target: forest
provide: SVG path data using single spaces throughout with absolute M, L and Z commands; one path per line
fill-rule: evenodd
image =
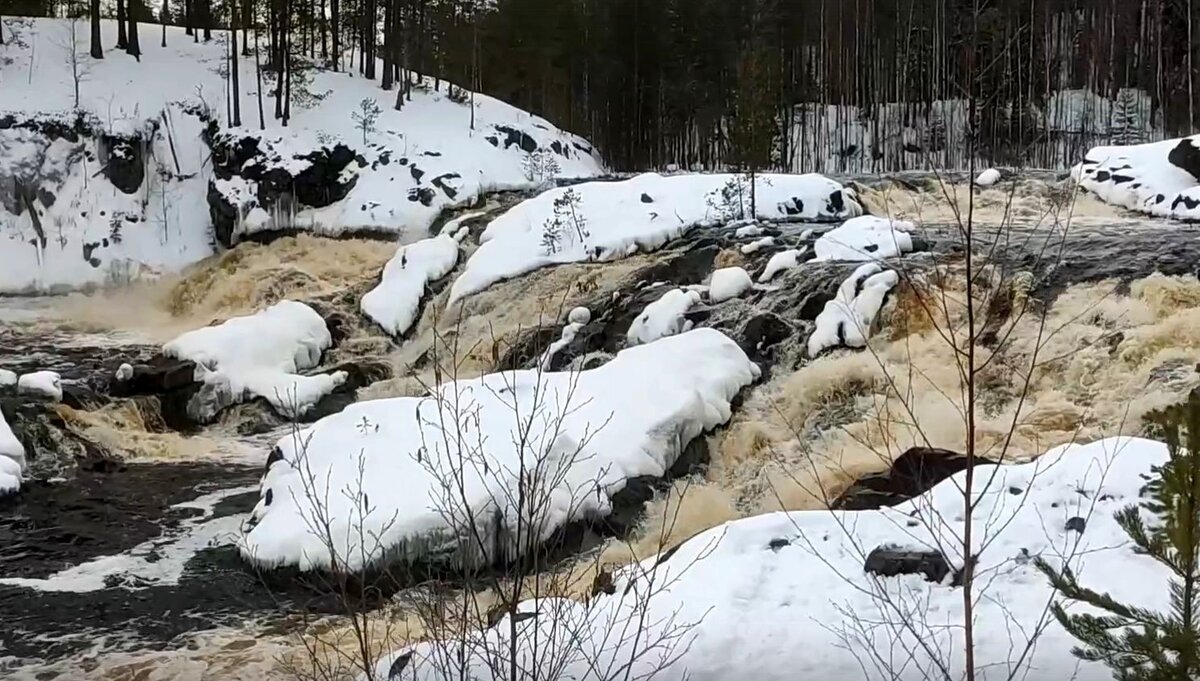
M 753 167 L 826 172 L 866 172 L 926 167 L 965 167 L 971 162 L 1059 168 L 1096 143 L 1129 143 L 1193 132 L 1197 97 L 1193 83 L 1194 0 L 241 0 L 166 0 L 155 6 L 139 1 L 8 0 L 5 15 L 115 17 L 129 24 L 127 50 L 137 51 L 138 21 L 186 25 L 197 41 L 228 33 L 234 58 L 249 57 L 260 30 L 267 45 L 261 66 L 281 87 L 272 114 L 285 119 L 292 103 L 292 76 L 318 65 L 378 80 L 381 88 L 399 90 L 398 107 L 415 72 L 501 98 L 594 141 L 614 167 L 623 169 Z

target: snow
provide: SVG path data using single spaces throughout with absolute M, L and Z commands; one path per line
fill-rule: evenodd
M 218 408 L 242 401 L 251 395 L 264 398 L 282 415 L 291 417 L 303 415 L 322 398 L 347 380 L 345 372 L 313 376 L 301 376 L 296 373 L 318 366 L 323 351 L 331 346 L 332 338 L 322 317 L 305 304 L 294 301 L 282 301 L 264 310 L 250 315 L 232 318 L 218 325 L 186 332 L 163 346 L 163 355 L 193 361 L 197 364 L 195 379 L 205 384 L 204 397 Z M 212 408 L 208 408 L 205 413 L 211 416 Z
M 803 679 L 887 679 L 915 681 L 943 675 L 933 665 L 947 663 L 947 678 L 965 678 L 961 639 L 963 589 L 917 576 L 881 577 L 863 572 L 865 557 L 878 546 L 895 545 L 943 551 L 952 567 L 960 566 L 964 472 L 910 502 L 882 510 L 777 512 L 726 523 L 693 537 L 669 555 L 656 556 L 613 574 L 614 589 L 583 602 L 554 599 L 523 602 L 518 611 L 540 613 L 518 625 L 524 669 L 553 664 L 559 678 L 593 678 L 592 669 L 628 668 L 630 677 L 702 681 L 738 678 L 772 681 Z M 1066 560 L 1084 585 L 1158 612 L 1169 608 L 1169 571 L 1153 559 L 1136 553 L 1112 515 L 1139 498 L 1145 474 L 1168 458 L 1164 444 L 1135 438 L 1115 438 L 1054 448 L 1030 464 L 976 467 L 977 506 L 972 517 L 977 540 L 979 582 L 975 604 L 976 678 L 986 681 L 1022 678 L 1106 681 L 1112 675 L 1101 663 L 1082 661 L 1070 653 L 1076 642 L 1046 610 L 1057 596 L 1029 558 L 1040 555 L 1057 568 Z M 410 655 L 404 677 L 422 681 L 442 678 L 437 660 L 466 658 L 470 678 L 487 678 L 488 655 L 506 655 L 510 623 L 507 618 L 486 631 L 468 634 L 467 643 L 426 641 L 392 652 L 378 662 L 381 677 L 401 655 Z M 1086 518 L 1082 534 L 1064 528 L 1069 517 Z M 646 654 L 647 642 L 662 642 L 663 650 Z M 1041 634 L 1025 659 L 1019 660 L 1034 634 Z
M 23 474 L 26 464 L 24 448 L 11 429 L 2 412 L 0 412 L 0 495 L 11 493 L 19 490 L 22 482 Z
M 38 371 L 20 376 L 17 385 L 19 394 L 29 395 L 52 400 L 56 402 L 62 400 L 61 376 L 53 371 Z
M 398 248 L 395 255 L 384 267 L 380 283 L 362 297 L 361 306 L 363 313 L 380 325 L 386 332 L 394 336 L 403 336 L 416 320 L 427 285 L 444 277 L 452 271 L 458 261 L 460 240 L 466 233 L 465 228 L 459 233 L 445 233 Z
M 516 527 L 516 510 L 509 504 L 521 464 L 542 470 L 541 483 L 526 492 L 546 500 L 532 530 L 538 542 L 569 521 L 608 515 L 611 497 L 633 476 L 663 476 L 689 441 L 731 417 L 730 399 L 760 374 L 735 342 L 714 329 L 701 329 L 622 352 L 600 368 L 577 373 L 505 372 L 440 385 L 431 395 L 358 402 L 277 443 L 279 457 L 263 476 L 260 501 L 251 514 L 254 525 L 239 543 L 243 557 L 266 566 L 294 565 L 307 570 L 332 564 L 326 541 L 308 528 L 315 512 L 332 523 L 328 537 L 339 561 L 355 570 L 399 554 L 414 559 L 426 550 L 468 561 L 497 558 L 495 546 L 513 550 L 509 530 Z M 488 537 L 483 548 L 473 548 L 465 539 L 457 546 L 450 530 L 470 520 Z M 531 432 L 520 425 L 538 423 Z
M 589 143 L 513 106 L 480 94 L 461 104 L 449 98 L 445 80 L 435 92 L 432 78 L 421 82 L 400 111 L 394 109 L 395 92 L 385 92 L 374 82 L 342 73 L 312 70 L 310 102 L 293 102 L 291 120 L 286 128 L 268 115 L 265 130 L 257 129 L 255 60 L 239 60 L 243 127 L 227 129 L 223 40 L 195 43 L 179 26 L 166 27 L 167 47 L 160 46 L 158 25 L 141 23 L 143 55 L 139 61 L 116 49 L 116 21 L 102 20 L 103 61 L 87 56 L 87 21 L 77 22 L 74 41 L 83 54 L 84 71 L 76 107 L 70 68 L 64 57 L 72 39 L 69 20 L 34 18 L 27 25 L 5 25 L 21 37 L 0 46 L 0 115 L 75 124 L 77 112 L 91 133 L 71 142 L 15 126 L 0 131 L 0 185 L 15 177 L 25 179 L 56 197 L 51 206 L 34 197 L 47 237 L 41 244 L 27 211 L 16 211 L 6 198 L 0 205 L 0 292 L 55 291 L 115 283 L 172 272 L 213 254 L 213 233 L 207 196 L 213 174 L 199 110 L 206 108 L 221 128 L 216 135 L 255 139 L 272 152 L 270 165 L 296 172 L 308 163 L 297 157 L 344 143 L 366 162 L 349 164 L 356 181 L 345 197 L 321 208 L 299 206 L 295 212 L 257 206 L 257 182 L 238 176 L 212 185 L 242 211 L 233 237 L 270 229 L 296 229 L 331 235 L 357 230 L 390 231 L 407 242 L 423 237 L 444 209 L 474 203 L 484 191 L 535 188 L 555 179 L 593 177 L 604 172 L 604 164 Z M 101 133 L 137 135 L 148 141 L 145 179 L 137 191 L 127 195 L 99 174 L 109 153 L 98 140 Z M 383 112 L 365 143 L 350 114 L 365 97 L 376 101 Z M 559 168 L 530 178 L 524 169 L 529 156 L 552 157 Z
M 829 348 L 841 346 L 856 348 L 865 346 L 876 318 L 886 299 L 887 295 L 900 279 L 896 271 L 884 270 L 878 263 L 867 263 L 857 268 L 841 285 L 834 299 L 828 301 L 815 321 L 815 328 L 809 338 L 807 347 L 809 356 L 814 357 Z
M 718 303 L 741 296 L 753 286 L 753 282 L 749 274 L 741 266 L 716 269 L 712 274 L 709 285 L 709 299 L 711 303 Z
M 799 263 L 799 258 L 803 252 L 803 249 L 789 249 L 772 255 L 763 271 L 759 277 L 759 283 L 766 283 L 770 281 L 781 272 L 785 270 L 797 267 Z
M 134 376 L 134 372 L 133 367 L 127 363 L 122 363 L 118 368 L 114 375 L 115 380 L 119 382 L 127 381 Z
M 662 175 L 646 173 L 621 181 L 593 181 L 547 191 L 515 206 L 492 221 L 481 235 L 481 244 L 451 287 L 450 304 L 499 282 L 547 266 L 576 262 L 610 261 L 658 248 L 697 226 L 727 223 L 724 209 L 714 203 L 727 183 L 740 176 L 721 174 Z M 759 175 L 756 218 L 764 220 L 798 219 L 835 220 L 862 214 L 862 209 L 851 191 L 822 175 Z M 563 225 L 563 239 L 556 249 L 546 248 L 545 229 L 557 221 Z M 563 202 L 573 198 L 573 207 L 563 207 Z M 642 200 L 643 194 L 653 199 L 649 203 Z
M 18 377 L 16 373 L 10 370 L 0 369 L 0 388 L 4 388 L 16 386 L 18 379 Z
M 818 238 L 814 245 L 815 261 L 867 261 L 895 257 L 913 251 L 912 237 L 907 233 L 915 228 L 912 222 L 872 216 L 861 216 L 849 220 Z
M 775 244 L 775 240 L 773 236 L 765 236 L 748 244 L 744 244 L 739 248 L 743 254 L 748 255 L 755 253 L 762 248 L 772 246 Z
M 686 320 L 685 315 L 691 307 L 702 300 L 699 291 L 675 288 L 667 291 L 658 299 L 647 306 L 642 313 L 631 324 L 626 337 L 628 347 L 651 342 L 688 331 L 692 328 L 692 322 Z
M 591 313 L 589 309 L 585 307 L 580 306 L 572 309 L 568 315 L 568 321 L 571 323 L 585 325 L 591 321 Z
M 756 225 L 747 225 L 736 229 L 735 234 L 735 238 L 744 238 L 757 237 L 762 235 L 763 229 Z
M 1200 178 L 1171 162 L 1172 152 L 1179 150 L 1178 156 L 1182 162 L 1195 158 L 1197 144 L 1200 145 L 1200 135 L 1139 145 L 1095 147 L 1088 151 L 1083 162 L 1072 169 L 1072 175 L 1082 188 L 1093 193 L 1103 202 L 1159 217 L 1193 220 L 1200 219 Z
M 999 170 L 992 168 L 988 168 L 980 173 L 975 179 L 974 184 L 981 187 L 991 187 L 998 183 L 1001 179 L 1001 174 Z

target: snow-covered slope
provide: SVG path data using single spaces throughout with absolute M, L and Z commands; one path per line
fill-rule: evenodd
M 1139 145 L 1094 147 L 1087 153 L 1083 162 L 1073 168 L 1072 174 L 1082 188 L 1092 192 L 1104 202 L 1156 216 L 1192 220 L 1200 219 L 1200 135 Z
M 560 678 L 593 678 L 592 670 L 629 667 L 629 676 L 710 681 L 740 678 L 773 681 L 804 679 L 892 679 L 901 681 L 964 676 L 961 650 L 962 588 L 952 586 L 952 572 L 959 567 L 963 473 L 907 504 L 877 511 L 815 511 L 769 514 L 728 523 L 694 537 L 677 549 L 615 574 L 613 587 L 585 603 L 556 599 L 524 602 L 519 611 L 540 613 L 517 624 L 523 668 L 555 668 Z M 1014 678 L 1105 680 L 1112 676 L 1101 664 L 1080 661 L 1069 652 L 1075 643 L 1046 610 L 1055 595 L 1031 559 L 1039 555 L 1057 567 L 1066 557 L 1083 584 L 1155 611 L 1169 608 L 1168 572 L 1155 560 L 1135 553 L 1113 517 L 1115 511 L 1138 500 L 1144 473 L 1166 459 L 1166 446 L 1147 440 L 1122 438 L 1056 448 L 1030 464 L 976 468 L 976 484 L 988 486 L 978 497 L 974 526 L 981 550 L 976 569 L 981 596 L 975 601 L 976 678 L 993 681 Z M 400 650 L 380 661 L 380 676 L 402 665 L 405 679 L 447 679 L 452 675 L 436 660 L 465 658 L 471 678 L 492 678 L 486 665 L 507 657 L 508 618 L 465 643 L 424 643 Z M 863 571 L 868 553 L 887 545 L 944 552 L 951 571 L 941 582 L 928 582 L 921 574 L 883 578 Z M 1033 633 L 1042 633 L 1037 645 L 1021 660 Z M 934 659 L 947 664 L 945 673 L 936 670 Z
M 141 24 L 141 61 L 115 48 L 116 22 L 102 21 L 103 60 L 89 57 L 87 22 L 52 19 L 9 20 L 0 62 L 0 292 L 74 288 L 121 281 L 176 269 L 211 254 L 215 240 L 227 244 L 261 230 L 408 232 L 419 238 L 445 207 L 469 202 L 490 189 L 536 187 L 559 177 L 588 177 L 602 172 L 602 163 L 587 141 L 558 130 L 544 120 L 489 97 L 423 81 L 399 111 L 394 109 L 397 94 L 352 73 L 305 69 L 307 84 L 297 83 L 288 127 L 272 118 L 273 102 L 264 98 L 266 130 L 259 130 L 255 60 L 241 58 L 239 93 L 243 127 L 228 129 L 224 34 L 197 44 L 177 26 L 166 29 L 167 47 L 160 47 L 161 26 Z M 367 100 L 381 111 L 365 137 L 351 116 Z M 78 102 L 70 63 L 73 45 L 79 67 Z
M 693 438 L 730 418 L 732 398 L 759 373 L 735 342 L 713 329 L 702 329 L 623 351 L 602 367 L 580 373 L 505 372 L 442 385 L 434 396 L 359 402 L 280 442 L 262 482 L 262 497 L 252 514 L 255 524 L 242 541 L 241 550 L 247 559 L 266 565 L 299 565 L 303 570 L 331 565 L 330 545 L 351 569 L 391 556 L 425 554 L 474 561 L 499 551 L 512 555 L 518 509 L 513 508 L 520 460 L 539 482 L 525 490 L 539 510 L 530 522 L 535 544 L 569 521 L 610 512 L 610 498 L 633 476 L 662 476 Z M 452 535 L 471 521 L 489 538 L 483 548 L 463 537 L 459 546 Z M 311 530 L 314 513 L 332 522 L 328 537 Z M 522 433 L 522 424 L 536 424 Z
M 545 192 L 514 207 L 490 223 L 481 237 L 482 243 L 452 286 L 451 302 L 482 290 L 496 282 L 546 266 L 574 262 L 614 260 L 659 247 L 696 226 L 753 217 L 766 220 L 784 219 L 830 221 L 861 215 L 862 209 L 853 192 L 839 183 L 819 175 L 764 174 L 757 177 L 755 215 L 750 215 L 748 190 L 738 183 L 742 176 L 723 174 L 687 174 L 666 176 L 648 173 L 618 182 L 591 182 Z M 741 188 L 739 194 L 730 195 L 730 188 Z

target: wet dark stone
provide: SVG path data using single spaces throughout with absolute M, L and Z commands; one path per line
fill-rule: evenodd
M 320 373 L 333 373 L 337 371 L 346 371 L 348 380 L 322 399 L 300 418 L 304 422 L 314 422 L 324 417 L 341 411 L 356 401 L 356 391 L 373 383 L 392 377 L 392 368 L 387 362 L 381 361 L 362 360 L 344 363 L 324 369 Z
M 1084 518 L 1076 516 L 1068 519 L 1065 525 L 1065 530 L 1079 533 L 1083 533 L 1086 527 L 1086 521 Z
M 647 193 L 642 193 L 640 198 L 641 202 L 646 204 L 654 202 L 653 198 Z
M 902 575 L 923 575 L 928 582 L 941 583 L 951 571 L 949 564 L 944 556 L 937 551 L 905 548 L 885 545 L 872 550 L 864 563 L 864 572 L 882 577 L 892 577 Z
M 777 552 L 783 548 L 791 544 L 790 540 L 783 538 L 778 538 L 770 540 L 768 546 L 771 550 Z
M 108 153 L 107 162 L 103 169 L 103 173 L 116 188 L 126 194 L 134 194 L 140 188 L 145 176 L 145 162 L 143 156 L 143 141 L 137 137 L 125 137 L 105 134 L 101 138 L 101 143 Z
M 967 461 L 966 457 L 950 450 L 921 447 L 913 447 L 899 456 L 888 471 L 863 477 L 856 481 L 831 504 L 831 508 L 843 510 L 866 510 L 895 506 L 923 494 L 944 480 L 966 469 Z M 991 463 L 985 459 L 976 459 L 976 465 Z
M 766 357 L 771 348 L 791 336 L 795 331 L 794 327 L 782 318 L 775 314 L 768 312 L 756 315 L 748 320 L 742 330 L 737 336 L 740 346 L 752 359 Z
M 1200 181 L 1200 148 L 1197 148 L 1190 138 L 1184 138 L 1168 153 L 1168 162 L 1188 173 L 1195 179 Z

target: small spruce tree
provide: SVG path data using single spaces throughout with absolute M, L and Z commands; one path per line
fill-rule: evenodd
M 1135 552 L 1151 557 L 1170 570 L 1170 612 L 1161 613 L 1115 600 L 1111 595 L 1083 587 L 1070 569 L 1057 570 L 1040 557 L 1036 564 L 1066 600 L 1089 604 L 1105 614 L 1071 613 L 1059 602 L 1053 606 L 1053 614 L 1065 629 L 1082 643 L 1071 651 L 1082 659 L 1107 663 L 1119 681 L 1182 681 L 1200 678 L 1200 576 L 1196 567 L 1200 564 L 1200 396 L 1193 394 L 1186 403 L 1166 410 L 1153 419 L 1161 428 L 1170 454 L 1168 462 L 1156 468 L 1141 494 L 1147 501 L 1124 508 L 1116 514 L 1116 520 L 1133 543 Z M 1155 517 L 1157 521 L 1147 523 L 1142 510 Z

